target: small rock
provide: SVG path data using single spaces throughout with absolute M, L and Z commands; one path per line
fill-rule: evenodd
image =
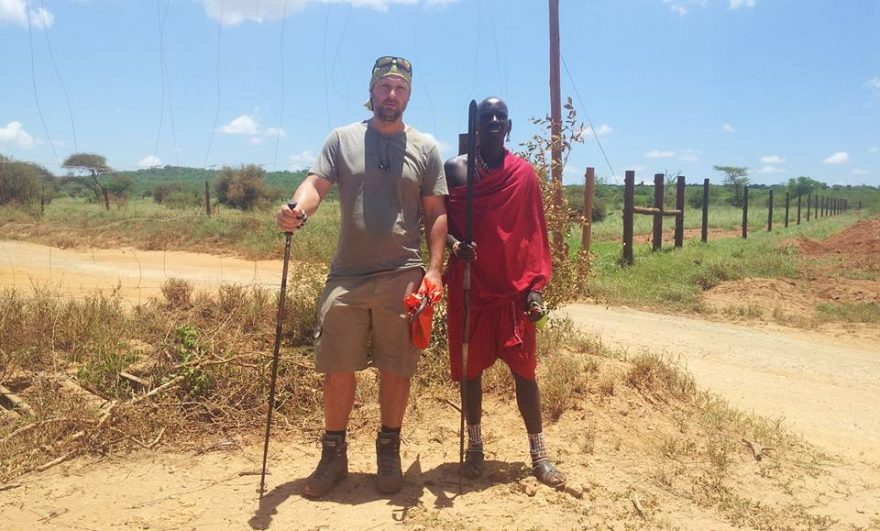
M 864 508 L 860 507 L 857 507 L 856 510 L 857 513 L 860 514 L 865 514 L 865 512 Z
M 537 490 L 533 485 L 528 484 L 524 486 L 524 492 L 527 496 L 532 497 L 536 496 Z

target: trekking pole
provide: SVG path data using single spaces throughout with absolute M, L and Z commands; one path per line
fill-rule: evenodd
M 282 276 L 276 322 L 276 329 L 272 363 L 271 368 L 270 390 L 263 453 L 262 468 L 259 492 L 260 500 L 264 493 L 269 441 L 272 417 L 275 403 L 275 393 L 283 320 L 286 295 L 286 289 L 292 232 L 285 232 L 285 240 Z M 296 206 L 297 202 L 292 199 L 288 201 L 288 209 L 293 210 Z
M 460 383 L 461 403 L 459 449 L 459 492 L 462 492 L 462 482 L 465 451 L 464 444 L 465 422 L 467 403 L 467 375 L 469 338 L 470 334 L 469 325 L 469 299 L 471 280 L 471 260 L 464 260 L 463 290 L 463 322 L 464 326 L 462 337 L 462 371 Z M 473 189 L 475 174 L 476 146 L 476 102 L 471 100 L 469 107 L 467 147 L 468 156 L 467 165 L 466 213 L 464 241 L 468 246 L 472 243 L 473 207 Z

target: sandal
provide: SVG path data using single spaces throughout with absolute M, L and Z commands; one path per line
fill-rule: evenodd
M 550 487 L 558 489 L 565 487 L 566 478 L 565 475 L 561 472 L 547 459 L 542 459 L 533 465 L 532 474 L 540 482 Z

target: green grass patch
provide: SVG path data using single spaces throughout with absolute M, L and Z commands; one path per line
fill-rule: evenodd
M 816 305 L 816 311 L 823 317 L 827 319 L 855 323 L 876 323 L 880 322 L 880 303 L 872 302 L 843 303 L 841 304 L 823 303 Z

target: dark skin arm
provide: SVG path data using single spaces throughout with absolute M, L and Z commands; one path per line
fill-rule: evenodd
M 459 155 L 459 156 L 448 159 L 444 165 L 448 188 L 463 186 L 467 184 L 467 155 Z M 448 232 L 446 240 L 446 244 L 453 254 L 466 261 L 473 260 L 476 258 L 476 244 L 472 242 L 470 245 L 462 243 L 454 234 Z

